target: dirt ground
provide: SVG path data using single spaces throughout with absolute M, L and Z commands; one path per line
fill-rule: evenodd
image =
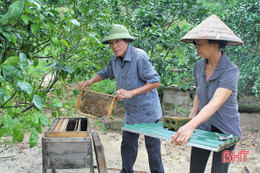
M 42 158 L 41 141 L 32 149 L 29 148 L 29 135 L 26 135 L 24 140 L 22 143 L 16 144 L 11 148 L 5 148 L 2 142 L 0 146 L 0 173 L 38 173 L 42 172 Z M 231 164 L 229 171 L 231 173 L 246 173 L 244 165 L 249 169 L 250 173 L 260 173 L 260 133 L 259 135 L 260 127 L 260 113 L 254 113 L 250 114 L 246 113 L 241 113 L 241 122 L 243 137 L 236 147 L 236 151 L 243 150 L 249 150 L 247 160 L 244 164 L 236 162 Z M 189 156 L 191 147 L 187 146 L 177 146 L 173 145 L 168 141 L 162 140 L 162 156 L 165 172 L 166 173 L 185 173 L 189 171 Z M 93 125 L 92 129 L 98 132 L 102 143 L 104 147 L 106 162 L 108 168 L 121 168 L 120 148 L 121 138 L 121 133 L 109 131 L 105 132 L 98 127 Z M 145 171 L 149 173 L 149 167 L 147 159 L 147 155 L 143 136 L 141 134 L 139 142 L 139 150 L 137 160 L 134 169 L 137 171 Z M 78 172 L 88 172 L 88 169 L 68 170 L 60 169 L 55 172 L 67 173 Z M 206 173 L 210 172 L 211 164 L 211 156 L 206 169 Z M 111 170 L 107 172 L 120 172 Z M 96 168 L 94 172 L 98 172 Z M 51 170 L 47 171 L 51 173 Z M 95 156 L 94 161 L 95 163 Z

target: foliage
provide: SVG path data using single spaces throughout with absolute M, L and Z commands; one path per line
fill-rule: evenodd
M 260 94 L 260 75 L 259 70 L 260 72 L 259 54 L 260 46 L 259 48 L 260 28 L 260 13 L 259 9 L 260 3 L 259 1 L 249 0 L 239 0 L 233 5 L 227 11 L 226 15 L 224 19 L 228 26 L 232 28 L 232 29 L 244 42 L 244 46 L 233 47 L 228 50 L 230 57 L 235 64 L 239 67 L 240 71 L 239 91 L 244 93 L 248 95 L 255 95 L 257 98 Z
M 0 96 L 1 120 L 0 137 L 7 135 L 13 136 L 12 142 L 19 142 L 23 140 L 23 132 L 30 131 L 30 147 L 36 145 L 38 141 L 38 133 L 41 133 L 41 127 L 49 125 L 47 112 L 50 111 L 53 117 L 64 115 L 62 111 L 70 111 L 73 104 L 71 99 L 67 99 L 64 95 L 68 95 L 66 88 L 68 84 L 91 78 L 109 62 L 112 52 L 106 45 L 102 45 L 99 41 L 108 30 L 112 24 L 118 23 L 125 25 L 136 39 L 133 45 L 147 51 L 152 60 L 155 67 L 161 77 L 161 84 L 166 85 L 177 84 L 185 90 L 194 83 L 192 73 L 194 62 L 198 60 L 192 45 L 178 41 L 185 33 L 196 25 L 204 17 L 209 15 L 209 7 L 195 0 L 147 0 L 133 1 L 111 0 L 90 0 L 86 1 L 64 0 L 0 0 Z M 91 89 L 96 91 L 114 94 L 117 85 L 112 81 L 104 81 L 98 85 L 93 85 Z M 256 66 L 254 73 L 248 73 L 253 81 L 260 66 Z M 74 89 L 72 95 L 77 96 L 78 91 Z M 245 6 L 244 10 L 238 12 L 244 13 L 249 7 Z M 259 40 L 256 40 L 258 47 L 255 51 L 259 50 Z M 259 77 L 257 78 L 258 85 L 253 86 L 259 86 Z M 255 46 L 253 42 L 249 41 L 251 45 Z M 251 35 L 245 38 L 252 39 Z M 257 30 L 251 30 L 259 32 L 259 25 Z M 246 49 L 240 52 L 246 53 Z
M 108 80 L 104 80 L 98 83 L 93 84 L 89 89 L 89 90 L 97 92 L 99 92 L 107 94 L 115 95 L 116 91 L 116 82 L 114 81 L 111 82 L 111 81 L 107 79 Z
M 120 15 L 116 17 L 131 31 L 131 34 L 137 39 L 132 44 L 137 47 L 144 49 L 150 56 L 157 71 L 161 77 L 161 83 L 164 85 L 178 84 L 181 88 L 186 89 L 191 85 L 193 85 L 192 73 L 193 65 L 197 59 L 194 55 L 190 55 L 187 59 L 187 52 L 191 52 L 192 46 L 183 44 L 179 40 L 186 32 L 192 28 L 192 24 L 185 20 L 185 18 L 196 21 L 206 14 L 207 10 L 203 8 L 201 4 L 195 1 L 163 0 L 151 0 L 147 1 L 141 1 L 135 2 L 131 1 L 121 2 L 120 7 L 124 7 L 125 11 L 121 10 Z M 174 69 L 182 69 L 179 73 L 172 71 Z M 126 16 L 121 17 L 124 12 Z M 191 15 L 193 17 L 187 17 Z
M 53 90 L 53 87 L 59 79 L 67 79 L 71 81 L 78 74 L 87 74 L 94 69 L 99 69 L 93 65 L 93 61 L 97 58 L 90 59 L 86 61 L 80 61 L 86 57 L 84 52 L 92 52 L 91 46 L 95 45 L 96 52 L 104 52 L 99 42 L 90 28 L 86 29 L 91 18 L 76 17 L 71 9 L 65 9 L 65 11 L 60 12 L 52 6 L 44 5 L 32 0 L 26 1 L 15 1 L 6 9 L 1 9 L 3 13 L 0 20 L 0 65 L 1 73 L 0 80 L 1 84 L 0 93 L 0 108 L 4 110 L 8 116 L 16 119 L 30 109 L 35 107 L 40 113 L 44 111 L 43 107 L 49 109 L 53 108 L 52 115 L 54 116 L 61 115 L 60 109 L 62 105 L 59 100 L 51 98 L 53 92 L 57 91 L 56 94 L 62 90 Z M 31 146 L 35 145 L 36 137 L 35 133 L 40 131 L 32 124 L 30 125 L 36 129 L 31 133 L 30 142 Z M 3 121 L 4 128 L 1 129 L 2 134 L 8 134 L 4 127 L 8 127 L 8 121 Z M 45 80 L 49 75 L 53 78 L 48 79 L 48 83 L 44 85 Z M 20 113 L 12 114 L 13 110 L 18 110 Z M 31 118 L 33 123 L 34 117 L 28 114 L 28 118 Z M 14 126 L 20 126 L 16 122 Z M 17 140 L 12 141 L 17 143 Z M 88 54 L 94 57 L 94 55 Z

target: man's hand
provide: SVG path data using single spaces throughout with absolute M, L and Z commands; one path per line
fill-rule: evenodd
M 131 91 L 123 90 L 125 89 L 121 89 L 117 91 L 116 94 L 116 98 L 119 100 L 121 100 L 125 98 L 130 98 L 134 96 Z
M 79 83 L 78 86 L 80 90 L 84 90 L 82 89 L 88 90 L 88 89 L 91 85 L 92 84 L 88 81 L 83 81 Z
M 191 124 L 188 123 L 186 124 L 179 129 L 173 136 L 172 134 L 172 138 L 171 143 L 173 144 L 175 143 L 177 145 L 182 145 L 186 144 L 192 135 L 195 129 Z

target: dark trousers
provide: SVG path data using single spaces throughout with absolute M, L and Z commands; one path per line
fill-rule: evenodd
M 193 146 L 191 152 L 190 169 L 190 173 L 204 173 L 207 163 L 211 151 L 198 148 L 194 147 Z M 222 154 L 225 150 L 229 150 L 230 152 L 235 149 L 235 145 L 232 146 L 224 150 L 217 152 L 213 152 L 213 158 L 212 162 L 211 173 L 226 173 L 228 172 L 228 168 L 230 164 L 230 162 L 226 163 L 223 163 L 222 160 Z M 212 131 L 217 132 L 221 132 L 216 127 L 212 126 Z
M 121 169 L 120 173 L 133 173 L 133 167 L 136 160 L 138 149 L 138 144 L 139 134 L 123 131 L 121 147 L 122 167 L 122 171 Z M 160 139 L 145 136 L 145 142 L 148 155 L 150 169 L 151 173 L 164 173 L 164 171 L 161 156 L 161 148 Z

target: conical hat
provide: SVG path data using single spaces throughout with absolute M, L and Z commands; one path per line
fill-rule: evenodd
M 227 45 L 242 45 L 243 43 L 243 41 L 233 33 L 233 31 L 215 15 L 211 15 L 203 21 L 193 29 L 191 30 L 181 38 L 181 41 L 184 42 L 189 43 L 193 43 L 193 40 L 200 39 L 220 40 L 222 40 L 227 41 Z

